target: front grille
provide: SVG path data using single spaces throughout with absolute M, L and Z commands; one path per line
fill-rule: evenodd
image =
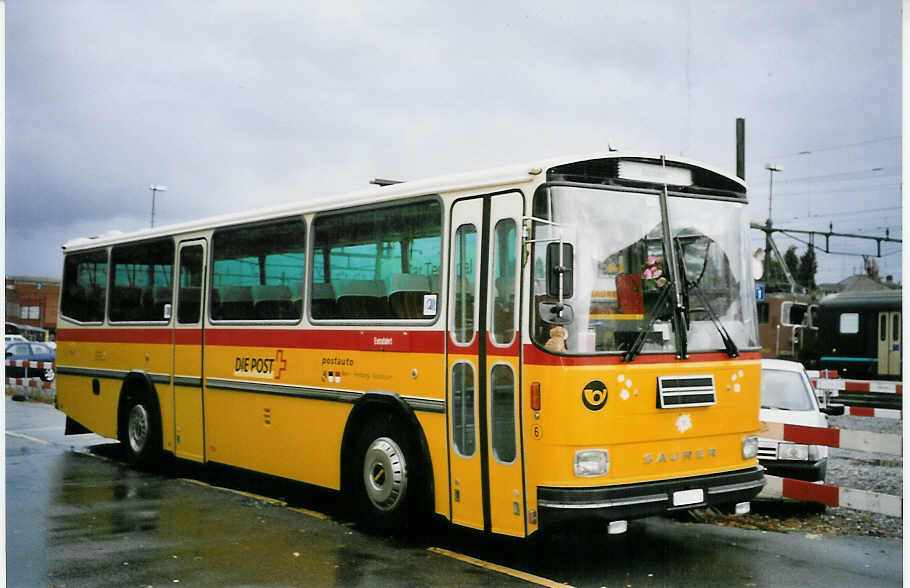
M 666 376 L 658 377 L 657 408 L 671 408 L 708 406 L 716 404 L 716 398 L 713 375 L 702 376 Z
M 767 442 L 760 439 L 757 456 L 759 459 L 776 460 L 777 456 L 778 446 L 777 442 Z

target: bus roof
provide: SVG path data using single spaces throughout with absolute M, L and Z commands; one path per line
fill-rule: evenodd
M 220 215 L 187 222 L 129 232 L 113 230 L 97 236 L 72 239 L 61 246 L 66 251 L 89 249 L 120 243 L 166 236 L 240 224 L 245 224 L 287 215 L 304 214 L 341 209 L 383 201 L 392 201 L 421 195 L 445 193 L 479 189 L 492 189 L 531 182 L 538 178 L 542 181 L 546 178 L 545 172 L 554 166 L 599 159 L 660 159 L 660 154 L 639 152 L 631 153 L 610 152 L 552 158 L 498 168 L 440 176 L 368 188 L 359 191 L 323 198 L 299 201 L 274 207 L 262 208 L 251 213 L 247 211 Z M 666 155 L 667 162 L 679 163 L 707 170 L 735 181 L 745 192 L 746 186 L 742 180 L 693 160 L 682 157 Z

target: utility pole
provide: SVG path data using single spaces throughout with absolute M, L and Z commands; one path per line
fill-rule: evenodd
M 767 229 L 766 233 L 765 264 L 764 279 L 765 277 L 766 287 L 770 286 L 771 255 L 772 243 L 771 245 L 772 219 L 773 185 L 773 173 L 783 171 L 782 167 L 775 164 L 766 163 L 765 167 L 769 172 L 769 210 L 766 225 Z
M 737 175 L 741 180 L 745 181 L 745 122 L 744 118 L 736 118 L 736 171 Z

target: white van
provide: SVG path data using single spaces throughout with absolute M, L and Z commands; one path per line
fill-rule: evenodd
M 811 383 L 802 365 L 796 362 L 770 359 L 762 359 L 760 421 L 817 427 L 828 427 L 827 415 L 839 415 L 844 413 L 844 405 L 831 405 L 827 407 L 820 407 Z M 763 438 L 759 438 L 758 462 L 766 468 L 769 475 L 813 482 L 824 481 L 829 450 L 826 446 L 802 444 Z

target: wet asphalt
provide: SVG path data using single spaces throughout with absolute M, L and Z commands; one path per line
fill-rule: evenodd
M 627 534 L 609 537 L 601 526 L 577 526 L 524 541 L 485 536 L 438 522 L 430 523 L 418 538 L 376 536 L 348 520 L 340 496 L 284 481 L 223 469 L 170 461 L 151 473 L 134 470 L 119 461 L 119 449 L 112 441 L 93 435 L 63 436 L 64 416 L 47 404 L 16 402 L 6 398 L 6 582 L 8 586 L 415 586 L 522 585 L 549 580 L 579 586 L 901 586 L 902 577 L 902 547 L 900 539 L 763 532 L 653 518 L 630 522 Z M 431 547 L 489 562 L 479 565 L 430 551 Z

